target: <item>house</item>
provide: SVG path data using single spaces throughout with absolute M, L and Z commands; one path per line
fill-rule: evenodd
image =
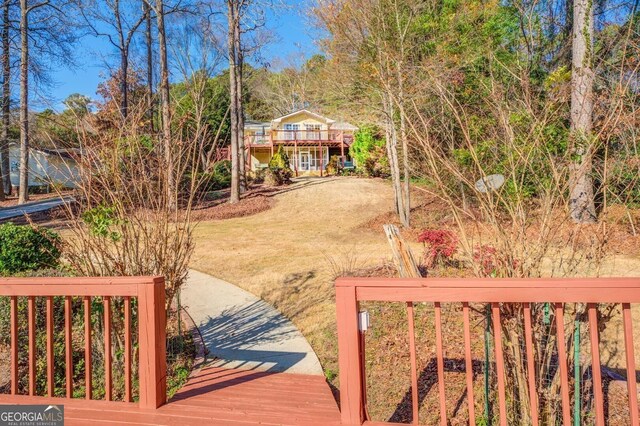
M 338 155 L 343 165 L 348 159 L 350 146 L 354 139 L 354 133 L 359 129 L 350 123 L 337 121 L 307 110 L 300 110 L 267 122 L 246 121 L 244 129 L 245 139 L 245 146 L 248 156 L 248 168 L 253 171 L 266 168 L 273 154 L 282 146 L 289 157 L 291 167 L 297 176 L 301 174 L 322 174 L 332 155 Z
M 80 154 L 79 149 L 53 149 L 37 148 L 31 147 L 29 150 L 29 165 L 28 182 L 30 187 L 36 187 L 52 185 L 56 185 L 67 188 L 74 188 L 79 178 L 79 172 L 76 160 Z M 15 142 L 10 142 L 9 151 L 10 175 L 12 186 L 19 187 L 20 145 Z

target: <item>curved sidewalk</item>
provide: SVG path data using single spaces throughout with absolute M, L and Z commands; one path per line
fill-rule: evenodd
M 208 365 L 220 367 L 248 369 L 267 372 L 278 372 L 319 375 L 323 374 L 319 360 L 308 342 L 296 327 L 278 311 L 267 303 L 234 285 L 206 274 L 191 269 L 187 283 L 181 292 L 181 302 L 199 329 L 209 353 L 207 359 L 214 359 Z

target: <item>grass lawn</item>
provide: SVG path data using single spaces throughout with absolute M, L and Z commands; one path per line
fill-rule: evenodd
M 254 215 L 223 220 L 202 221 L 195 230 L 196 248 L 191 263 L 192 267 L 233 283 L 255 294 L 270 303 L 291 319 L 307 338 L 318 355 L 330 382 L 337 384 L 337 352 L 333 279 L 341 271 L 355 271 L 378 266 L 391 260 L 391 252 L 381 227 L 382 223 L 394 221 L 391 185 L 383 180 L 350 178 L 303 179 L 273 195 L 272 208 Z M 406 345 L 406 314 L 403 306 L 372 304 L 369 308 L 375 320 L 367 345 L 368 375 L 371 383 L 386 383 L 379 386 L 369 386 L 370 413 L 378 420 L 393 418 L 399 422 L 410 419 L 410 407 L 407 403 L 408 375 L 408 353 Z M 461 314 L 454 308 L 443 315 L 447 352 L 451 359 L 445 379 L 448 399 L 461 401 L 464 393 L 464 375 L 458 364 L 461 357 Z M 612 234 L 614 249 L 602 266 L 600 273 L 604 276 L 640 276 L 640 253 L 628 234 L 620 230 L 621 234 Z M 414 212 L 412 219 L 414 229 L 404 232 L 406 239 L 413 242 L 420 229 L 445 227 L 451 221 L 446 210 L 416 193 L 414 205 L 421 205 Z M 433 357 L 432 316 L 428 307 L 419 307 L 418 340 L 422 340 L 419 363 L 420 370 L 426 372 L 425 383 L 430 384 Z M 617 345 L 608 345 L 620 335 L 620 322 L 615 318 L 602 336 L 603 362 L 613 368 L 620 367 L 622 360 Z M 437 392 L 425 392 L 420 419 L 429 423 L 437 409 Z M 482 341 L 478 336 L 473 347 L 474 359 L 482 360 Z M 482 318 L 475 318 L 472 333 L 482 336 Z M 458 404 L 452 415 L 464 423 L 464 407 Z M 636 325 L 640 320 L 640 306 L 633 312 Z M 411 243 L 417 256 L 423 251 L 418 243 Z M 636 343 L 640 345 L 640 327 L 635 327 Z M 476 386 L 481 386 L 481 373 L 477 371 Z M 465 271 L 455 270 L 446 274 L 457 274 Z M 640 364 L 640 347 L 636 354 Z
M 201 222 L 196 229 L 196 250 L 191 263 L 194 268 L 233 283 L 261 297 L 276 307 L 299 327 L 317 353 L 329 376 L 336 372 L 335 312 L 332 262 L 343 268 L 354 269 L 380 264 L 382 259 L 389 259 L 391 254 L 382 229 L 368 229 L 362 225 L 382 213 L 393 209 L 392 188 L 387 182 L 380 180 L 349 178 L 303 179 L 275 197 L 275 205 L 269 210 L 252 216 L 216 221 Z

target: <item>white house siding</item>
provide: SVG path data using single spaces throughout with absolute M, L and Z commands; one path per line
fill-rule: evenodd
M 49 184 L 55 184 L 70 188 L 75 188 L 78 174 L 78 167 L 75 161 L 69 158 L 54 154 L 48 154 L 35 149 L 31 149 L 29 157 L 29 186 L 43 186 Z M 20 149 L 18 145 L 12 144 L 9 151 L 10 169 L 10 175 L 12 186 L 19 186 L 20 178 L 19 174 L 20 162 Z

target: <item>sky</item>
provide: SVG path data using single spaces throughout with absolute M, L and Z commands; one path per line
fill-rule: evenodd
M 33 108 L 38 111 L 49 107 L 58 110 L 63 108 L 62 101 L 69 95 L 73 93 L 79 93 L 94 99 L 98 98 L 96 91 L 98 84 L 103 81 L 109 67 L 117 66 L 116 49 L 103 37 L 85 36 L 79 43 L 76 49 L 75 64 L 64 66 L 57 66 L 51 76 L 52 84 L 41 93 L 38 100 L 34 100 Z M 276 40 L 265 47 L 262 55 L 270 64 L 275 62 L 269 58 L 280 58 L 284 60 L 290 57 L 309 56 L 320 51 L 314 41 L 317 36 L 308 19 L 300 13 L 300 6 L 306 2 L 294 0 L 286 0 L 289 7 L 269 16 L 270 29 L 274 31 L 276 36 Z

